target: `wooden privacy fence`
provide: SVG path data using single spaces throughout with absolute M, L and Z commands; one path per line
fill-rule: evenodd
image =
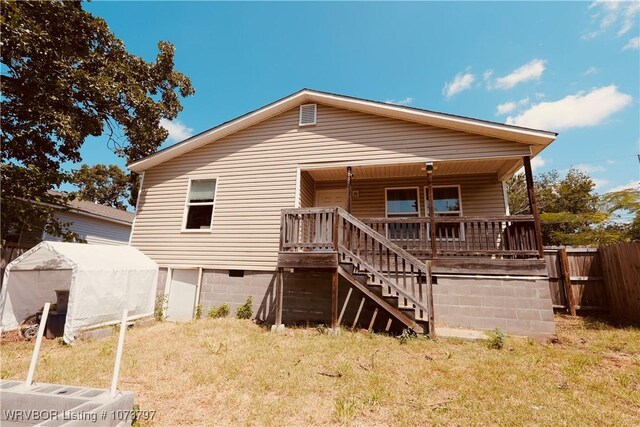
M 544 252 L 549 276 L 551 296 L 554 307 L 568 310 L 573 315 L 578 311 L 609 311 L 612 316 L 621 319 L 640 321 L 640 243 L 623 242 L 609 245 L 602 245 L 598 248 L 547 247 Z
M 608 293 L 610 311 L 615 317 L 623 320 L 640 321 L 640 242 L 627 242 L 599 246 L 599 251 Z
M 576 310 L 604 311 L 608 309 L 607 295 L 603 277 L 600 257 L 597 248 L 553 247 L 555 248 L 545 248 L 545 259 L 547 263 L 552 301 L 555 308 L 565 308 L 574 316 Z
M 25 252 L 30 249 L 33 245 L 29 245 L 13 243 L 4 243 L 1 245 L 0 270 L 0 283 L 2 282 L 5 268 L 12 261 L 20 256 Z

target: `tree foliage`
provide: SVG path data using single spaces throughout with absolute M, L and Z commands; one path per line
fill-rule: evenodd
M 79 169 L 73 172 L 73 182 L 79 189 L 76 193 L 77 198 L 81 200 L 93 201 L 105 205 L 124 210 L 126 210 L 127 199 L 129 194 L 129 180 L 127 175 L 121 168 L 116 165 L 105 165 L 100 164 L 92 166 L 84 165 Z
M 4 182 L 2 196 L 2 235 L 11 227 L 22 225 L 29 227 L 54 223 L 51 212 L 40 205 L 33 207 L 19 207 L 27 200 L 44 200 L 56 204 L 65 204 L 63 196 L 47 196 L 47 191 L 73 178 L 63 168 L 63 162 L 81 162 L 80 148 L 88 137 L 106 134 L 111 148 L 130 163 L 156 151 L 169 134 L 160 125 L 160 118 L 174 119 L 181 109 L 180 98 L 192 95 L 194 91 L 188 78 L 174 69 L 174 46 L 166 42 L 159 42 L 155 61 L 149 62 L 128 52 L 123 42 L 112 34 L 105 21 L 86 12 L 79 1 L 2 1 L 1 21 L 2 43 L 1 55 L 2 67 L 2 169 Z M 55 233 L 64 232 L 58 225 L 46 225 Z M 128 184 L 134 189 L 137 176 L 131 175 Z M 30 217 L 15 216 L 27 210 L 32 210 Z M 35 187 L 25 186 L 36 181 Z
M 601 196 L 595 192 L 595 182 L 585 173 L 576 169 L 570 169 L 562 179 L 556 170 L 541 174 L 535 178 L 534 186 L 541 222 L 544 245 L 591 245 L 628 240 L 638 240 L 640 233 L 640 221 L 638 217 L 640 210 L 640 192 L 636 190 L 626 190 Z M 530 213 L 525 179 L 524 175 L 520 174 L 513 177 L 507 184 L 509 203 L 512 215 Z M 620 211 L 627 211 L 636 216 L 630 224 L 620 220 Z

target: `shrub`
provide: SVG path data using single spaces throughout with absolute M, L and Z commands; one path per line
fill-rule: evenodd
M 156 321 L 160 322 L 164 321 L 166 317 L 165 315 L 166 305 L 168 301 L 167 295 L 157 295 L 154 308 L 154 316 Z
M 400 344 L 405 344 L 410 340 L 416 338 L 417 338 L 417 333 L 411 329 L 403 329 L 402 333 L 398 338 L 400 342 Z
M 236 312 L 236 317 L 239 319 L 249 319 L 251 318 L 253 313 L 252 308 L 252 298 L 253 297 L 249 296 L 246 301 L 243 305 L 239 306 Z
M 198 304 L 196 307 L 195 314 L 195 319 L 198 320 L 202 318 L 202 312 L 203 308 L 202 305 Z
M 486 344 L 489 349 L 502 349 L 504 346 L 505 336 L 503 332 L 497 327 L 495 330 L 487 333 L 488 337 Z
M 209 311 L 208 312 L 208 317 L 214 319 L 219 318 L 223 318 L 228 316 L 230 312 L 230 309 L 229 304 L 225 303 L 223 305 L 211 307 Z

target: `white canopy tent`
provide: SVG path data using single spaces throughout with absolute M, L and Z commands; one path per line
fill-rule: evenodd
M 72 343 L 80 330 L 98 326 L 119 323 L 124 308 L 128 310 L 130 320 L 153 315 L 154 310 L 158 269 L 157 264 L 134 247 L 127 246 L 95 245 L 55 242 L 42 242 L 9 264 L 5 270 L 0 298 L 0 306 L 2 331 L 16 329 L 23 320 L 35 313 L 47 302 L 56 302 L 56 290 L 69 290 L 69 298 L 64 333 L 65 342 Z

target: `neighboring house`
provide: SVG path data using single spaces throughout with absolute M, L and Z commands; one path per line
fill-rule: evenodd
M 510 216 L 504 182 L 523 166 L 531 185 L 530 159 L 556 139 L 555 133 L 320 92 L 305 89 L 128 165 L 131 170 L 143 175 L 131 243 L 161 265 L 159 288 L 168 296 L 168 319 L 190 319 L 197 305 L 208 307 L 230 302 L 234 308 L 252 295 L 256 318 L 275 323 L 319 322 L 394 331 L 409 327 L 419 332 L 433 332 L 434 323 L 484 329 L 498 328 L 516 334 L 543 335 L 554 333 L 554 322 L 533 188 L 530 192 L 534 215 Z
M 121 210 L 92 202 L 72 199 L 69 203 L 69 210 L 60 210 L 55 213 L 56 218 L 61 222 L 70 223 L 69 229 L 77 234 L 89 244 L 124 245 L 128 245 L 134 217 L 134 213 Z M 60 241 L 60 238 L 49 235 L 43 230 L 26 231 L 22 230 L 16 230 L 3 237 L 0 258 L 0 270 L 2 274 L 7 264 L 18 257 L 31 248 L 42 241 Z
M 72 223 L 68 228 L 77 234 L 89 244 L 128 245 L 133 221 L 135 214 L 130 212 L 88 201 L 78 200 L 74 200 L 69 202 L 71 209 L 67 211 L 61 211 L 55 215 L 60 221 Z M 43 240 L 50 241 L 58 241 L 61 240 L 45 233 Z
M 60 210 L 55 213 L 56 218 L 62 222 L 70 223 L 69 229 L 77 234 L 89 244 L 128 245 L 134 217 L 134 213 L 88 201 L 78 200 L 72 200 L 68 202 L 69 210 Z M 41 241 L 60 241 L 60 238 L 52 236 L 42 231 L 18 232 L 6 237 L 7 243 L 13 243 L 22 246 L 33 246 Z

